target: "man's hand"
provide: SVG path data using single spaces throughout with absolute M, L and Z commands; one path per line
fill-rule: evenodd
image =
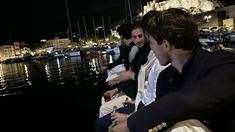
M 117 87 L 116 89 L 115 87 L 114 89 L 106 91 L 103 95 L 104 98 L 106 102 L 111 100 L 112 96 L 116 94 L 118 91 Z
M 115 77 L 117 78 L 114 78 L 111 80 L 107 82 L 109 86 L 112 86 L 118 83 L 119 83 L 119 77 Z
M 135 73 L 131 71 L 125 71 L 118 73 L 118 75 L 119 81 L 123 81 L 127 80 L 134 79 Z
M 123 103 L 124 106 L 126 106 L 130 104 L 135 104 L 135 100 L 130 99 L 127 97 L 125 101 Z
M 129 130 L 127 126 L 127 121 L 125 121 L 123 122 L 113 126 L 112 128 L 112 132 L 129 132 Z
M 126 114 L 115 112 L 113 113 L 111 113 L 111 119 L 114 125 L 115 124 L 119 124 L 126 121 L 128 117 L 128 115 Z

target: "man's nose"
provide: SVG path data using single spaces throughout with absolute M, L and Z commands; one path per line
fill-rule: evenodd
M 138 36 L 136 39 L 136 42 L 140 42 L 140 38 Z

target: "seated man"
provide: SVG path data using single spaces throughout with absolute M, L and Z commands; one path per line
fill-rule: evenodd
M 149 104 L 155 100 L 156 96 L 156 84 L 159 73 L 165 68 L 167 68 L 165 66 L 161 66 L 156 58 L 155 58 L 153 66 L 152 65 L 148 68 L 152 70 L 150 70 L 148 76 L 147 86 L 144 87 L 146 88 L 142 88 L 141 85 L 138 85 L 138 91 L 136 99 L 134 103 L 136 104 L 128 104 L 128 105 L 123 107 L 116 110 L 118 112 L 114 114 L 111 113 L 104 116 L 103 117 L 96 120 L 96 124 L 95 127 L 97 132 L 106 132 L 108 131 L 108 127 L 113 123 L 114 123 L 127 119 L 128 115 L 134 112 L 138 109 L 144 106 Z M 142 79 L 141 75 L 140 77 L 141 72 L 145 72 L 141 70 L 146 70 L 149 65 L 146 65 L 142 67 L 139 74 L 138 79 Z M 170 70 L 170 71 L 166 73 L 171 74 L 173 73 L 171 69 Z
M 119 46 L 120 52 L 119 58 L 114 61 L 114 62 L 107 65 L 107 70 L 110 70 L 116 66 L 122 64 L 124 64 L 126 70 L 129 70 L 130 64 L 133 59 L 135 55 L 138 50 L 138 48 L 135 44 L 132 39 L 131 33 L 132 29 L 131 24 L 126 23 L 122 23 L 117 29 L 117 31 L 121 38 L 121 45 Z
M 107 91 L 102 95 L 107 96 L 110 98 L 114 96 L 116 94 L 120 92 L 122 92 L 127 96 L 123 96 L 115 99 L 110 102 L 110 101 L 103 104 L 100 109 L 100 117 L 112 111 L 114 105 L 116 105 L 118 108 L 123 106 L 122 102 L 123 103 L 127 97 L 130 99 L 135 99 L 137 92 L 137 87 L 138 81 L 137 79 L 138 75 L 141 65 L 145 64 L 147 62 L 147 58 L 149 54 L 150 50 L 149 44 L 145 42 L 143 31 L 141 27 L 139 22 L 137 22 L 133 24 L 131 34 L 132 34 L 133 42 L 137 45 L 139 49 L 134 58 L 130 64 L 130 70 L 119 73 L 117 77 L 107 83 L 113 87 L 115 87 L 112 89 Z
M 211 130 L 221 132 L 219 131 L 233 132 L 235 129 L 234 115 L 235 105 L 235 67 L 235 54 L 229 51 L 221 50 L 210 52 L 203 50 L 200 45 L 198 38 L 198 26 L 193 22 L 192 15 L 185 10 L 179 9 L 172 8 L 163 11 L 149 19 L 145 27 L 144 28 L 150 42 L 151 49 L 153 50 L 161 65 L 167 65 L 170 63 L 180 73 L 178 78 L 176 76 L 176 82 L 171 84 L 171 88 L 157 100 L 129 116 L 127 120 L 116 124 L 113 128 L 113 132 L 130 132 L 159 131 L 164 131 L 170 128 L 177 122 L 190 119 L 198 119 Z

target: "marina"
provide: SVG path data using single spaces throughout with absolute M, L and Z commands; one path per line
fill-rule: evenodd
M 105 73 L 100 73 L 99 71 L 100 65 L 98 57 L 102 58 L 103 64 L 104 65 L 111 61 L 110 59 L 115 59 L 115 55 L 101 55 L 103 56 L 83 57 L 80 56 L 67 58 L 59 58 L 48 60 L 32 61 L 4 64 L 0 64 L 0 99 L 1 113 L 5 113 L 2 117 L 3 120 L 11 119 L 11 124 L 18 125 L 27 124 L 27 126 L 31 125 L 43 129 L 53 128 L 53 130 L 59 130 L 62 128 L 66 128 L 76 130 L 93 129 L 94 120 L 98 117 L 98 110 L 100 103 L 100 99 L 103 92 L 102 85 L 100 80 L 105 77 Z M 85 116 L 85 119 L 80 118 Z M 24 119 L 24 122 L 20 121 Z
M 117 74 L 113 74 L 108 78 L 109 73 L 102 68 L 113 62 L 120 55 L 120 51 L 119 47 L 122 39 L 116 30 L 123 21 L 132 23 L 136 20 L 140 19 L 146 13 L 151 10 L 161 11 L 170 8 L 185 8 L 191 12 L 200 32 L 200 41 L 204 50 L 211 52 L 219 50 L 226 50 L 234 52 L 235 44 L 235 6 L 233 1 L 231 4 L 223 4 L 222 1 L 198 0 L 170 0 L 166 1 L 148 0 L 102 1 L 89 2 L 85 5 L 81 5 L 80 1 L 69 1 L 65 0 L 59 1 L 44 1 L 42 0 L 28 11 L 28 3 L 20 6 L 23 1 L 17 4 L 14 3 L 14 9 L 23 14 L 11 14 L 3 15 L 2 32 L 0 43 L 0 103 L 1 121 L 2 130 L 12 131 L 11 129 L 36 131 L 80 131 L 94 132 L 94 123 L 98 116 L 101 103 L 101 98 L 107 87 L 106 81 L 113 77 L 117 77 Z M 106 7 L 106 8 L 99 11 L 98 7 Z M 12 7 L 11 1 L 7 7 Z M 29 11 L 31 13 L 26 15 Z

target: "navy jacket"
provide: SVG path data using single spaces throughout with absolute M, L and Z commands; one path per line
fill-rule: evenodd
M 129 117 L 127 122 L 130 132 L 147 132 L 149 129 L 158 128 L 158 131 L 163 131 L 177 122 L 188 119 L 198 119 L 207 123 L 207 126 L 214 131 L 222 131 L 227 132 L 234 131 L 235 125 L 235 65 L 235 55 L 234 53 L 222 50 L 211 52 L 205 51 L 200 48 L 198 48 L 192 55 L 191 57 L 184 66 L 176 84 L 174 90 L 147 106 L 141 109 Z
M 151 49 L 150 48 L 148 43 L 145 43 L 143 47 L 139 48 L 139 49 L 136 54 L 130 65 L 131 70 L 135 73 L 135 79 L 133 80 L 131 80 L 123 81 L 114 86 L 118 88 L 118 91 L 122 91 L 128 96 L 133 99 L 135 99 L 137 93 L 137 89 L 138 79 L 137 79 L 141 65 L 145 64 L 146 63 L 148 59 L 148 55 Z

